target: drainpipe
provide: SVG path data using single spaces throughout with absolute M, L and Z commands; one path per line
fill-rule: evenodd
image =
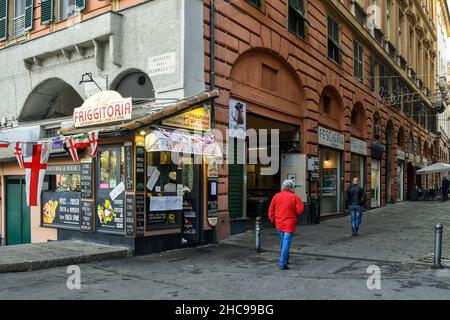
M 215 90 L 215 0 L 210 0 L 210 90 Z M 211 102 L 211 129 L 214 129 L 215 125 L 215 103 L 214 98 Z

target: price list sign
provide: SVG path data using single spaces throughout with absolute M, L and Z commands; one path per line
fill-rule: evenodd
M 136 150 L 136 170 L 135 168 L 136 174 L 136 190 L 141 191 L 145 190 L 145 148 L 137 145 Z
M 87 232 L 89 233 L 93 232 L 94 221 L 94 202 L 92 201 L 82 199 L 81 202 L 81 210 L 80 215 L 81 213 L 80 221 L 81 219 L 80 230 L 83 232 Z
M 136 237 L 140 237 L 144 236 L 145 228 L 145 195 L 143 194 L 136 194 L 135 197 L 135 205 L 136 213 L 135 217 L 136 221 L 136 229 L 135 231 Z
M 127 194 L 125 198 L 125 235 L 128 237 L 134 237 L 135 235 L 135 218 L 134 209 L 135 207 L 134 194 Z
M 132 146 L 125 146 L 125 189 L 130 192 L 133 188 L 133 150 Z
M 93 198 L 92 183 L 93 185 L 92 177 L 93 173 L 92 166 L 92 159 L 90 158 L 86 160 L 82 160 L 81 167 L 81 178 L 80 176 L 81 183 L 81 198 L 84 199 L 91 199 Z

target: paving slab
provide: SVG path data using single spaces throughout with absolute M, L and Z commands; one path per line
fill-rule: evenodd
M 131 254 L 128 248 L 113 246 L 109 246 L 79 241 L 53 241 L 55 242 L 6 246 L 0 247 L 0 273 L 11 272 L 22 272 L 68 265 L 85 263 L 95 261 L 127 257 Z

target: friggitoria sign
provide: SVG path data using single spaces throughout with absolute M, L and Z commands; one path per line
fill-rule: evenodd
M 121 98 L 123 99 L 114 102 L 102 104 L 101 105 L 77 108 L 74 110 L 73 119 L 75 127 L 82 127 L 113 122 L 126 120 L 130 120 L 132 116 L 132 98 Z
M 319 127 L 318 130 L 318 144 L 341 150 L 344 150 L 345 144 L 344 135 L 340 133 L 321 127 Z

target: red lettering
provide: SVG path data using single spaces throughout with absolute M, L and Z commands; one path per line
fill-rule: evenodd
M 108 117 L 112 117 L 114 114 L 114 107 L 111 105 L 109 105 L 107 111 L 107 113 Z
M 116 104 L 115 107 L 115 117 L 117 117 L 121 115 L 121 109 L 122 109 L 120 104 Z
M 125 105 L 125 114 L 127 115 L 131 114 L 131 106 L 130 102 L 126 102 Z
M 92 114 L 92 110 L 88 110 L 87 113 L 87 118 L 88 120 L 92 120 L 93 116 Z

